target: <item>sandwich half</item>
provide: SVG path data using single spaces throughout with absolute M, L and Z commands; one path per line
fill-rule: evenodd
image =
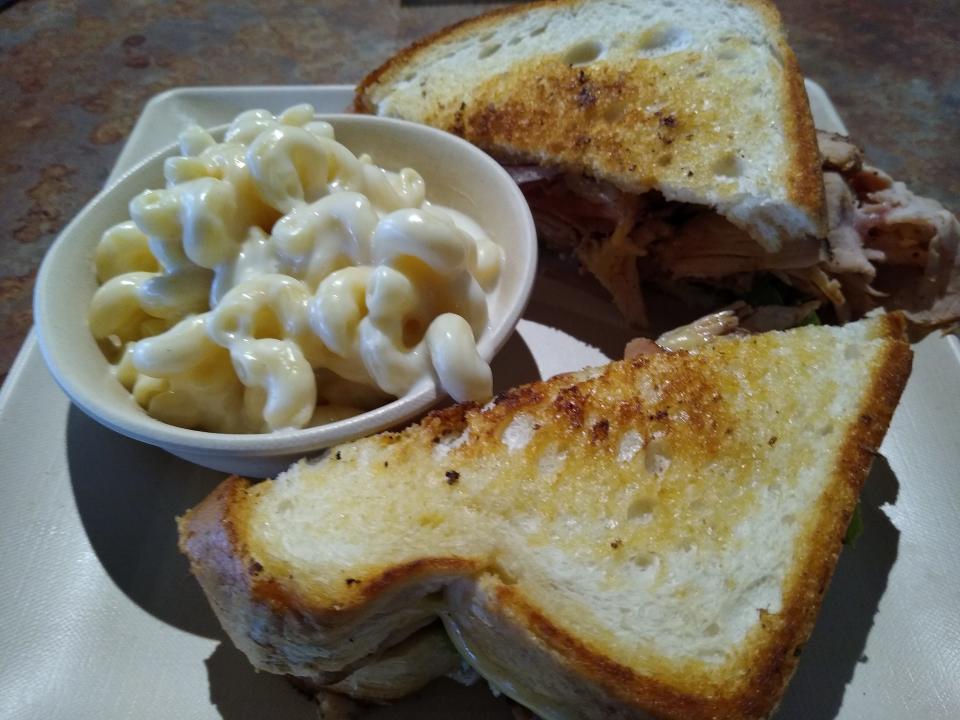
M 483 407 L 470 403 L 439 411 L 407 429 L 344 444 L 263 484 L 231 477 L 179 521 L 180 546 L 229 636 L 257 668 L 361 699 L 379 701 L 400 697 L 465 661 L 496 688 L 545 718 L 764 718 L 775 709 L 810 633 L 866 475 L 908 377 L 911 361 L 902 317 L 893 315 L 836 327 L 812 327 L 745 337 L 723 337 L 690 351 L 660 352 L 515 388 Z
M 907 310 L 912 321 L 932 328 L 960 318 L 959 224 L 940 204 L 919 203 L 905 188 L 886 193 L 893 181 L 869 182 L 858 160 L 839 172 L 825 186 L 821 154 L 836 157 L 844 141 L 815 133 L 801 73 L 774 6 L 764 0 L 722 0 L 662 2 L 651 0 L 557 0 L 516 5 L 447 28 L 410 46 L 368 75 L 356 89 L 355 109 L 432 125 L 462 136 L 492 154 L 510 170 L 528 198 L 543 243 L 574 254 L 610 293 L 626 319 L 642 327 L 650 323 L 644 295 L 652 290 L 681 298 L 697 313 L 752 294 L 763 304 L 819 301 L 834 319 L 846 321 L 880 305 Z M 772 281 L 789 296 L 775 301 L 755 291 Z M 877 267 L 895 267 L 878 280 Z

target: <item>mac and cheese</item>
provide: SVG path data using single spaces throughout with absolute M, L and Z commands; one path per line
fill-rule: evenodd
M 332 125 L 314 119 L 313 107 L 301 104 L 275 116 L 264 110 L 245 111 L 234 120 L 221 143 L 197 126 L 180 134 L 181 155 L 165 162 L 166 188 L 143 192 L 130 203 L 131 219 L 105 232 L 96 250 L 95 263 L 99 283 L 89 313 L 91 331 L 115 366 L 116 377 L 148 413 L 166 423 L 218 432 L 267 432 L 322 423 L 354 415 L 405 393 L 424 377 L 434 377 L 455 400 L 483 400 L 491 395 L 491 371 L 477 352 L 476 341 L 487 322 L 487 295 L 498 283 L 503 253 L 476 222 L 457 211 L 427 202 L 423 178 L 410 167 L 391 173 L 335 141 Z

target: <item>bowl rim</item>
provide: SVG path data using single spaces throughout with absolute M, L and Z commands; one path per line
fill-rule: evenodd
M 154 169 L 154 165 L 177 153 L 179 143 L 174 141 L 139 161 L 94 196 L 60 232 L 45 254 L 38 273 L 33 295 L 34 322 L 41 354 L 58 385 L 80 409 L 99 422 L 126 436 L 169 449 L 215 453 L 229 450 L 238 457 L 286 454 L 301 451 L 305 453 L 376 432 L 416 417 L 446 395 L 432 378 L 423 378 L 406 394 L 382 406 L 349 418 L 316 426 L 265 433 L 220 433 L 184 428 L 163 422 L 145 413 L 127 414 L 110 402 L 103 402 L 68 361 L 69 349 L 47 325 L 57 315 L 48 288 L 55 277 L 58 257 L 70 238 L 105 199 L 133 182 L 136 177 Z M 315 119 L 332 123 L 357 123 L 372 127 L 393 125 L 407 132 L 434 135 L 438 141 L 458 145 L 497 175 L 521 210 L 518 247 L 526 249 L 530 259 L 522 266 L 518 293 L 498 322 L 488 322 L 489 334 L 478 343 L 478 352 L 489 363 L 513 333 L 529 302 L 535 280 L 537 263 L 537 240 L 533 218 L 521 191 L 506 170 L 488 154 L 460 137 L 426 125 L 386 117 L 348 113 L 316 113 Z M 204 128 L 216 136 L 224 132 L 230 123 Z

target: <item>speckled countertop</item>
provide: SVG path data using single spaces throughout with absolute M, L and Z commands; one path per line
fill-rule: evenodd
M 408 42 L 447 24 L 495 6 L 490 3 L 453 3 L 443 0 L 320 0 L 312 2 L 203 2 L 196 0 L 113 1 L 21 0 L 0 11 L 0 308 L 0 379 L 5 376 L 31 324 L 31 293 L 40 259 L 58 232 L 101 186 L 146 100 L 165 89 L 184 85 L 352 83 Z M 827 89 L 852 133 L 875 163 L 956 211 L 960 209 L 960 13 L 955 0 L 821 0 L 779 0 L 781 11 L 803 71 Z

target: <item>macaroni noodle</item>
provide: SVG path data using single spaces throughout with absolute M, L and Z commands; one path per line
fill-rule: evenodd
M 393 173 L 375 165 L 367 155 L 356 156 L 335 140 L 332 125 L 314 119 L 313 107 L 299 104 L 276 116 L 262 109 L 237 115 L 220 144 L 202 128 L 190 127 L 180 135 L 181 155 L 164 162 L 165 188 L 143 192 L 130 203 L 131 219 L 104 232 L 94 256 L 99 287 L 89 309 L 90 330 L 114 365 L 116 377 L 149 414 L 171 424 L 217 432 L 267 432 L 333 421 L 357 414 L 403 394 L 425 377 L 433 377 L 456 400 L 485 400 L 492 392 L 491 371 L 477 352 L 476 341 L 488 321 L 486 295 L 497 285 L 503 253 L 474 220 L 452 209 L 428 203 L 423 178 L 410 167 Z

